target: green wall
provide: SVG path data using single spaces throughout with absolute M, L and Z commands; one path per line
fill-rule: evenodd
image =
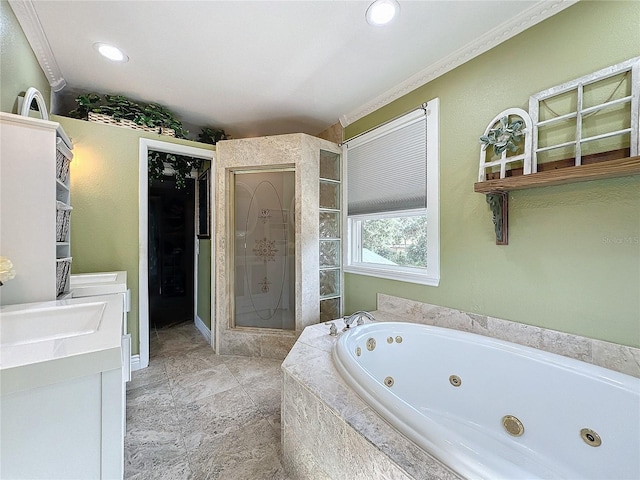
M 197 304 L 197 315 L 211 331 L 211 240 L 199 240 L 198 273 Z
M 640 176 L 518 191 L 510 193 L 509 246 L 496 246 L 491 215 L 484 196 L 473 192 L 473 185 L 477 178 L 479 147 L 478 138 L 495 115 L 509 106 L 527 109 L 530 95 L 640 54 L 640 2 L 581 2 L 575 5 L 347 127 L 346 139 L 435 97 L 440 97 L 441 147 L 440 164 L 441 208 L 441 282 L 439 287 L 429 287 L 351 274 L 345 274 L 345 312 L 376 308 L 376 291 L 416 300 L 632 346 L 640 348 Z
M 132 353 L 139 353 L 139 333 L 138 248 L 139 162 L 138 155 L 140 138 L 148 138 L 213 150 L 213 146 L 185 140 L 180 140 L 149 133 L 58 116 L 54 116 L 52 120 L 59 122 L 74 142 L 74 158 L 71 164 L 71 200 L 73 207 L 71 226 L 72 273 L 123 270 L 128 271 L 128 285 L 132 293 L 128 324 L 132 339 Z
M 0 110 L 4 112 L 17 113 L 17 96 L 33 86 L 41 92 L 46 100 L 47 108 L 50 109 L 50 98 L 51 90 L 48 82 L 16 18 L 7 0 L 0 0 Z

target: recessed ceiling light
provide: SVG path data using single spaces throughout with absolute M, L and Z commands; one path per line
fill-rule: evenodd
M 129 58 L 126 54 L 116 47 L 102 42 L 96 42 L 93 46 L 101 55 L 110 60 L 117 62 L 128 62 Z
M 372 25 L 377 26 L 384 25 L 390 22 L 398 13 L 400 9 L 399 3 L 395 0 L 375 0 L 368 8 L 365 15 L 367 22 Z

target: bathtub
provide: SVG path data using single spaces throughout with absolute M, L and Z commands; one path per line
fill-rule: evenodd
M 639 479 L 640 472 L 640 379 L 558 355 L 470 333 L 419 324 L 395 322 L 379 322 L 356 327 L 341 335 L 333 349 L 333 358 L 337 369 L 348 384 L 389 423 L 411 440 L 463 477 L 473 479 Z

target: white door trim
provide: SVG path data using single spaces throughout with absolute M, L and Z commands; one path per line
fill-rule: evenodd
M 148 151 L 152 150 L 210 160 L 214 169 L 214 151 L 156 140 L 141 138 L 139 144 L 139 268 L 138 272 L 139 280 L 139 314 L 139 368 L 146 368 L 149 363 L 149 308 L 148 285 L 148 196 L 149 192 L 148 179 Z M 214 265 L 212 261 L 212 279 L 214 278 L 213 271 Z M 213 304 L 211 310 L 213 318 Z

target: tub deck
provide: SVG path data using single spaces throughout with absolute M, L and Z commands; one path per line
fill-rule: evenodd
M 282 365 L 284 376 L 282 410 L 283 433 L 282 438 L 284 465 L 291 477 L 303 480 L 378 479 L 459 480 L 463 479 L 389 425 L 346 384 L 335 367 L 331 353 L 337 337 L 330 337 L 327 325 L 319 324 L 305 329 Z
M 328 325 L 320 324 L 306 328 L 283 363 L 284 380 L 282 405 L 283 445 L 283 456 L 285 467 L 291 475 L 302 480 L 355 479 L 387 478 L 400 479 L 462 479 L 462 476 L 392 427 L 357 394 L 345 382 L 335 366 L 332 353 L 336 338 L 328 335 Z M 405 321 L 409 318 L 385 312 L 375 312 L 376 318 L 382 321 Z M 584 343 L 590 340 L 577 337 L 577 341 Z M 557 336 L 558 332 L 549 331 L 549 336 Z M 455 420 L 444 418 L 444 423 Z M 626 351 L 630 347 L 620 347 Z

